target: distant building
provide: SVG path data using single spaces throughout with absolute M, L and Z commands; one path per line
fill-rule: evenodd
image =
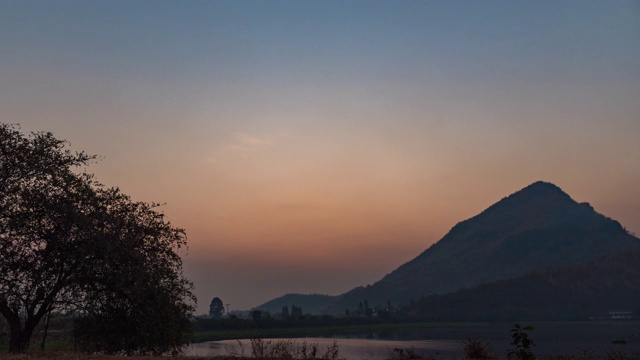
M 612 319 L 631 319 L 633 315 L 633 311 L 622 310 L 619 310 L 615 311 L 609 311 L 609 318 Z

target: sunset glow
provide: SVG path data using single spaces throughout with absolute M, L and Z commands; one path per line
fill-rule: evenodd
M 50 131 L 71 143 L 73 149 L 100 155 L 101 160 L 88 169 L 105 185 L 117 186 L 137 200 L 160 202 L 170 222 L 187 230 L 190 247 L 184 257 L 186 274 L 195 284 L 199 312 L 204 312 L 215 295 L 235 309 L 246 309 L 286 293 L 324 293 L 334 295 L 378 280 L 440 239 L 457 222 L 473 216 L 495 202 L 537 180 L 555 183 L 579 202 L 588 202 L 599 212 L 617 220 L 634 233 L 640 233 L 640 3 L 636 1 L 482 1 L 343 1 L 190 1 L 70 1 L 0 1 L 0 120 L 19 124 L 24 131 Z

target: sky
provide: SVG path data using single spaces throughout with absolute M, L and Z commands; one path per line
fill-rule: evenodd
M 183 254 L 185 275 L 194 282 L 199 313 L 206 313 L 212 297 L 219 297 L 234 310 L 244 310 L 286 293 L 338 294 L 376 281 L 438 241 L 456 223 L 474 215 L 504 197 L 538 180 L 553 182 L 580 202 L 590 202 L 597 211 L 620 221 L 630 232 L 640 232 L 640 1 L 374 1 L 174 1 L 154 0 L 34 1 L 0 0 L 0 122 L 19 124 L 24 131 L 49 131 L 70 142 L 72 149 L 100 155 L 100 161 L 88 168 L 105 185 L 117 186 L 135 200 L 165 203 L 161 208 L 173 225 L 186 229 L 190 246 Z

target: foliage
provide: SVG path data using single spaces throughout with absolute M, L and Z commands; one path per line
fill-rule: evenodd
M 188 316 L 193 310 L 192 284 L 182 276 L 182 263 L 177 251 L 186 245 L 186 237 L 183 230 L 172 226 L 155 208 L 159 205 L 133 201 L 116 188 L 106 188 L 94 180 L 92 175 L 77 170 L 91 162 L 96 157 L 69 151 L 67 142 L 57 139 L 50 133 L 22 134 L 15 126 L 0 123 L 0 274 L 0 312 L 6 318 L 10 328 L 9 352 L 23 352 L 28 346 L 35 328 L 45 315 L 55 310 L 79 315 L 79 343 L 84 350 L 98 349 L 105 352 L 152 353 L 176 348 L 184 342 L 188 327 Z M 131 330 L 127 339 L 103 338 L 104 332 L 126 327 Z M 164 329 L 156 331 L 150 329 L 159 326 Z
M 209 315 L 213 318 L 214 318 L 218 319 L 222 317 L 225 311 L 224 306 L 224 305 L 221 299 L 217 297 L 214 297 L 211 302 L 210 304 Z
M 295 305 L 295 304 L 293 305 L 292 306 L 290 312 L 290 317 L 296 319 L 301 318 L 304 316 L 302 308 Z
M 524 327 L 519 324 L 515 324 L 513 329 L 510 330 L 512 339 L 511 345 L 515 346 L 515 350 L 510 350 L 508 354 L 508 359 L 521 360 L 533 360 L 536 359 L 531 349 L 536 345 L 529 337 L 526 331 L 531 331 L 535 329 L 531 326 L 524 326 Z
M 328 346 L 326 351 L 322 358 L 328 360 L 335 360 L 340 359 L 339 354 L 339 348 L 335 339 L 332 345 Z
M 390 360 L 411 360 L 415 359 L 426 360 L 431 360 L 435 359 L 430 355 L 420 354 L 416 352 L 415 348 L 412 347 L 407 349 L 398 348 L 394 348 Z
M 302 345 L 299 349 L 300 358 L 305 359 L 312 359 L 317 357 L 318 351 L 318 344 L 309 344 L 308 345 L 306 341 L 303 341 Z
M 496 359 L 498 358 L 490 344 L 482 342 L 479 338 L 470 337 L 465 341 L 463 343 L 463 348 L 465 355 L 465 359 Z
M 53 137 L 51 133 L 38 133 L 26 138 L 14 125 L 0 124 L 0 271 L 3 275 L 0 281 L 0 311 L 10 325 L 10 352 L 23 351 L 28 345 L 35 327 L 54 306 L 70 304 L 75 300 L 74 294 L 77 286 L 86 275 L 85 259 L 89 254 L 82 253 L 90 239 L 91 221 L 85 215 L 88 211 L 84 201 L 92 197 L 92 178 L 85 174 L 77 175 L 70 169 L 85 165 L 94 158 L 83 153 L 72 153 L 65 148 L 66 143 Z
M 283 296 L 273 299 L 256 307 L 251 310 L 257 310 L 266 311 L 272 313 L 276 313 L 281 312 L 284 306 L 289 307 L 292 303 L 304 309 L 306 313 L 310 313 L 314 314 L 323 313 L 328 304 L 336 299 L 334 296 L 315 294 L 288 294 Z
M 78 349 L 92 353 L 96 352 L 113 354 L 122 353 L 127 355 L 140 354 L 150 354 L 159 355 L 168 353 L 175 354 L 179 353 L 184 345 L 191 339 L 191 324 L 189 320 L 192 308 L 183 302 L 180 295 L 153 283 L 147 276 L 140 276 L 140 280 L 149 279 L 148 283 L 136 284 L 132 290 L 135 294 L 126 293 L 124 299 L 120 294 L 116 296 L 108 296 L 110 304 L 99 308 L 76 320 L 74 328 L 74 336 Z
M 305 340 L 300 346 L 293 340 L 288 339 L 274 340 L 266 340 L 258 338 L 250 338 L 251 357 L 262 359 L 295 359 L 299 360 L 308 359 L 314 359 L 337 360 L 342 359 L 339 354 L 339 348 L 335 340 L 332 345 L 327 347 L 326 351 L 318 357 L 319 353 L 319 349 L 317 344 L 308 344 Z M 233 349 L 231 355 L 244 354 L 244 347 L 239 341 L 240 351 Z

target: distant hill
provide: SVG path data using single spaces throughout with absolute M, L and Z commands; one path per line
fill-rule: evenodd
M 334 296 L 315 294 L 289 294 L 276 298 L 256 307 L 251 310 L 263 310 L 273 314 L 281 312 L 282 308 L 287 305 L 290 310 L 293 304 L 294 305 L 302 308 L 303 313 L 318 314 L 324 311 L 327 305 L 332 302 L 335 298 Z
M 534 271 L 548 268 L 588 263 L 607 254 L 624 249 L 640 249 L 640 239 L 631 235 L 616 221 L 598 213 L 587 203 L 578 203 L 556 186 L 546 182 L 536 182 L 494 204 L 478 215 L 457 224 L 440 240 L 414 259 L 404 264 L 371 286 L 356 288 L 336 298 L 330 306 L 330 312 L 343 313 L 346 308 L 355 309 L 361 301 L 367 300 L 371 306 L 386 304 L 388 300 L 394 305 L 406 304 L 432 294 L 444 294 L 486 283 L 515 278 Z
M 632 310 L 636 315 L 640 313 L 640 251 L 632 251 L 609 254 L 590 263 L 539 271 L 513 279 L 500 281 L 444 295 L 433 295 L 405 307 L 402 311 L 413 318 L 432 321 L 530 321 L 553 320 L 585 320 L 591 317 L 604 317 L 612 310 Z

